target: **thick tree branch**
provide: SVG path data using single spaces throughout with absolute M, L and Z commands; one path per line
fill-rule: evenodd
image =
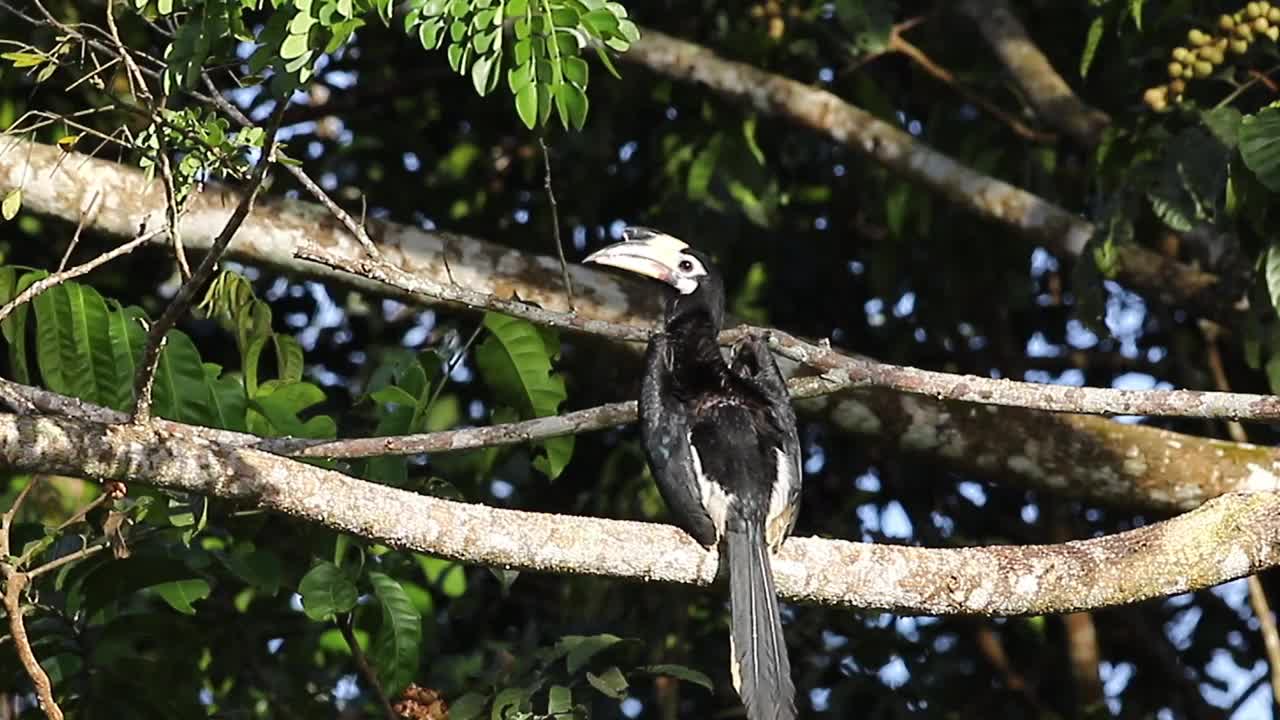
M 1111 120 L 1107 115 L 1081 101 L 1032 40 L 1026 29 L 1005 0 L 965 0 L 957 4 L 956 9 L 971 19 L 1009 72 L 1041 119 L 1063 131 L 1086 148 L 1097 145 Z
M 542 514 L 448 501 L 382 486 L 256 450 L 230 448 L 184 433 L 137 425 L 106 425 L 68 418 L 0 415 L 0 466 L 17 471 L 45 471 L 104 480 L 124 480 L 240 501 L 387 544 L 464 562 L 542 572 L 583 574 L 704 585 L 715 579 L 718 558 L 672 526 Z M 786 598 L 801 602 L 935 615 L 965 613 L 1005 615 L 1067 612 L 1121 604 L 1208 587 L 1280 564 L 1280 494 L 1269 492 L 1222 497 L 1178 518 L 1122 534 L 1049 546 L 1001 546 L 949 549 L 887 546 L 811 538 L 791 538 L 773 563 L 779 591 Z
M 784 118 L 823 134 L 899 174 L 941 194 L 962 208 L 1007 227 L 1066 256 L 1080 256 L 1095 230 L 1094 225 L 1068 210 L 1001 180 L 977 172 L 831 93 L 742 63 L 726 60 L 704 47 L 645 28 L 642 37 L 619 59 L 641 65 L 664 76 L 701 84 L 728 97 L 744 101 L 757 110 Z M 1236 299 L 1224 297 L 1217 277 L 1198 271 L 1140 246 L 1127 246 L 1118 261 L 1119 279 L 1142 292 L 1190 306 L 1210 318 L 1226 321 L 1235 315 L 1230 304 Z

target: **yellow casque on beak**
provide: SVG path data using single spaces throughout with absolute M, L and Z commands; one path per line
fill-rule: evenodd
M 628 227 L 622 232 L 626 240 L 605 247 L 587 256 L 582 262 L 617 268 L 672 285 L 678 284 L 676 274 L 684 250 L 690 246 L 673 236 L 644 228 Z

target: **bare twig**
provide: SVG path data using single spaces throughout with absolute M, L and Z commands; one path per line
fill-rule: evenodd
M 333 201 L 324 190 L 309 177 L 301 167 L 290 163 L 282 166 L 353 235 L 369 256 L 381 259 L 381 253 L 366 231 L 364 224 L 355 222 L 348 213 Z M 210 94 L 210 102 L 243 127 L 250 127 L 253 123 L 232 103 L 223 96 L 208 74 L 202 74 L 204 83 Z
M 1280 632 L 1268 601 L 1264 587 L 1256 574 L 1248 577 L 1248 589 L 1251 608 L 1259 622 L 1259 627 L 1268 659 L 1268 673 L 1272 690 L 1273 702 L 1280 702 Z M 1216 387 L 1220 390 L 1230 390 L 1230 385 L 1222 360 L 1218 342 L 1221 331 L 1216 325 L 1202 320 L 1199 325 L 1206 344 L 1206 360 Z M 1248 441 L 1247 433 L 1242 424 L 1234 420 L 1228 420 L 1226 424 L 1229 436 L 1240 444 Z
M 352 613 L 347 613 L 345 617 L 338 620 L 337 624 L 352 654 L 354 660 L 359 671 L 374 693 L 380 705 L 387 720 L 401 720 L 393 708 L 374 670 L 368 661 L 355 635 L 353 626 L 354 620 Z
M 19 660 L 31 680 L 45 715 L 50 720 L 64 720 L 63 712 L 54 699 L 50 679 L 36 659 L 26 632 L 21 604 L 21 594 L 27 583 L 26 575 L 15 571 L 6 564 L 0 564 L 0 573 L 5 581 L 4 604 L 9 621 L 9 628 Z
M 64 565 L 90 557 L 110 547 L 111 543 L 109 538 L 103 537 L 76 551 L 68 553 L 25 572 L 26 577 L 30 580 L 57 569 Z
M 1054 134 L 1041 131 L 1029 126 L 997 105 L 982 94 L 974 91 L 959 81 L 951 71 L 937 64 L 921 49 L 903 37 L 896 28 L 891 32 L 888 46 L 889 50 L 903 54 L 928 74 L 952 88 L 968 101 L 981 108 L 1007 126 L 1019 136 L 1031 142 L 1044 143 L 1052 142 L 1057 139 Z
M 128 77 L 133 94 L 147 103 L 151 102 L 152 96 L 140 69 L 134 60 L 130 52 L 121 40 L 114 18 L 114 0 L 108 0 L 106 7 L 106 19 L 110 34 L 119 55 L 125 63 L 127 70 L 126 76 Z
M 63 720 L 63 714 L 53 697 L 51 682 L 33 653 L 25 628 L 21 603 L 22 593 L 29 579 L 6 560 L 12 555 L 10 530 L 13 520 L 27 496 L 39 481 L 38 474 L 17 495 L 13 503 L 0 517 L 0 561 L 0 579 L 4 584 L 3 602 L 9 623 L 9 629 L 19 660 L 32 682 L 45 714 L 49 720 Z
M 56 272 L 63 272 L 72 254 L 77 246 L 84 228 L 91 215 L 97 211 L 101 195 L 100 190 L 95 189 L 89 200 L 88 207 L 81 209 L 80 217 L 75 231 L 60 261 Z
M 1139 391 L 1108 388 L 1060 386 L 945 373 L 881 363 L 865 358 L 846 355 L 832 349 L 804 342 L 779 331 L 756 329 L 769 337 L 771 347 L 781 355 L 824 372 L 823 377 L 839 382 L 853 382 L 853 386 L 876 386 L 943 400 L 1071 413 L 1106 415 L 1132 415 L 1234 419 L 1267 422 L 1280 421 L 1280 398 L 1253 394 L 1183 390 L 1159 390 Z
M 69 269 L 55 273 L 33 283 L 17 296 L 0 308 L 0 322 L 18 307 L 49 289 L 69 280 L 87 273 L 99 266 L 128 253 L 160 234 L 160 230 L 144 233 L 125 243 L 82 264 Z
M 562 277 L 569 304 L 570 312 L 574 311 L 573 299 L 574 291 L 562 242 L 558 213 L 558 207 L 553 188 L 551 160 L 548 147 L 543 137 L 539 136 L 538 140 L 542 153 L 544 165 L 544 187 L 548 199 L 552 225 L 554 241 L 561 268 Z
M 172 164 L 166 146 L 162 139 L 158 159 L 165 193 L 166 205 L 166 222 L 168 231 L 181 277 L 184 281 L 190 279 L 192 272 L 187 259 L 180 232 L 180 221 L 181 209 L 178 204 L 176 188 L 172 170 Z
M 167 332 L 177 323 L 179 317 L 187 311 L 197 292 L 213 273 L 224 252 L 247 215 L 265 180 L 268 167 L 272 164 L 276 135 L 287 105 L 287 101 L 281 101 L 268 124 L 260 159 L 250 180 L 248 189 L 197 269 L 184 283 L 163 314 L 149 329 L 146 343 L 135 381 L 135 405 L 132 418 L 135 423 L 144 424 L 150 421 L 153 383 L 162 345 Z

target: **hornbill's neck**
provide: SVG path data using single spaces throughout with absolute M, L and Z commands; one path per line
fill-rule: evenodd
M 718 336 L 723 324 L 724 312 L 724 292 L 718 277 L 714 273 L 704 278 L 695 291 L 686 295 L 672 293 L 666 305 L 664 331 L 669 337 L 673 347 L 672 362 L 674 378 L 678 387 L 687 392 L 699 392 L 721 387 L 729 375 L 729 368 L 720 350 Z

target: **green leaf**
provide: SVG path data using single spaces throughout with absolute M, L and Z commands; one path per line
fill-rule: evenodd
M 600 675 L 589 672 L 586 674 L 588 682 L 601 693 L 615 700 L 622 700 L 625 696 L 629 684 L 617 666 L 613 666 Z
M 537 85 L 532 82 L 528 82 L 516 92 L 515 101 L 518 115 L 527 128 L 533 129 L 537 123 L 538 99 Z
M 507 688 L 498 693 L 494 700 L 491 715 L 491 720 L 513 720 L 524 717 L 523 713 L 527 713 L 531 709 L 530 700 L 531 693 L 527 688 Z
M 126 601 L 139 591 L 167 584 L 196 579 L 195 574 L 180 560 L 162 556 L 136 556 L 100 565 L 92 569 L 80 586 L 83 600 L 72 607 L 69 600 L 69 610 L 83 612 L 86 618 L 91 618 L 99 611 L 113 604 Z
M 110 405 L 117 395 L 115 359 L 112 353 L 107 306 L 100 295 L 92 288 L 74 283 L 66 283 L 49 289 L 35 298 L 34 305 L 37 322 L 37 357 L 42 378 L 49 389 L 99 404 Z
M 419 28 L 419 36 L 420 42 L 424 49 L 429 50 L 434 50 L 438 48 L 444 37 L 440 31 L 443 29 L 443 21 L 438 19 L 432 19 L 423 23 Z
M 153 588 L 172 608 L 184 614 L 193 615 L 197 612 L 191 603 L 207 598 L 211 592 L 211 587 L 208 582 L 202 579 L 189 579 L 160 584 Z
M 642 672 L 654 675 L 661 675 L 668 676 L 696 684 L 710 691 L 714 690 L 711 679 L 703 673 L 683 665 L 675 664 L 656 664 L 637 668 Z
M 28 357 L 28 344 L 27 321 L 31 311 L 31 303 L 24 303 L 13 310 L 10 314 L 0 325 L 0 329 L 9 346 L 10 369 L 13 375 L 11 379 L 24 384 L 32 384 L 32 380 Z M 0 303 L 6 303 L 29 288 L 31 284 L 47 276 L 48 272 L 36 271 L 23 274 L 0 299 Z M 6 268 L 10 280 L 18 272 L 13 268 Z
M 472 692 L 459 697 L 449 703 L 449 720 L 476 720 L 481 717 L 488 703 L 488 697 L 479 693 Z
M 301 596 L 304 613 L 312 620 L 323 620 L 351 610 L 356 604 L 358 597 L 357 588 L 348 575 L 331 562 L 320 561 L 300 581 L 298 589 Z
M 1280 192 L 1280 107 L 1273 106 L 1264 109 L 1255 115 L 1247 116 L 1243 119 L 1239 135 L 1239 149 L 1245 164 L 1271 192 Z
M 241 550 L 222 557 L 225 565 L 239 578 L 268 596 L 274 596 L 281 586 L 283 571 L 281 560 L 276 553 L 266 550 L 248 550 L 241 546 Z
M 147 333 L 141 322 L 144 317 L 142 310 L 136 307 L 124 308 L 117 307 L 110 313 L 108 331 L 116 371 L 115 396 L 107 405 L 119 411 L 125 411 L 132 407 L 134 397 L 134 378 L 145 346 Z
M 1280 314 L 1280 241 L 1273 241 L 1267 251 L 1265 260 L 1264 271 L 1268 292 L 1274 309 Z
M 1241 113 L 1233 107 L 1226 106 L 1201 112 L 1201 119 L 1211 134 L 1227 148 L 1234 149 L 1238 144 L 1242 119 Z
M 250 430 L 258 434 L 286 435 L 296 437 L 323 439 L 336 437 L 336 424 L 332 417 L 325 415 L 316 415 L 303 422 L 301 415 L 308 409 L 325 401 L 325 393 L 312 383 L 306 382 L 284 383 L 274 380 L 260 386 L 258 393 L 250 400 Z
M 571 127 L 578 130 L 583 128 L 588 110 L 588 101 L 584 92 L 577 87 L 568 83 L 561 83 L 555 87 L 556 93 L 557 107 L 566 130 Z
M 575 85 L 580 89 L 584 90 L 587 86 L 589 77 L 589 67 L 585 60 L 579 57 L 568 57 L 563 60 L 562 64 L 562 68 L 565 78 Z
M 623 641 L 620 637 L 610 634 L 600 634 L 588 636 L 564 636 L 557 644 L 558 649 L 567 651 L 566 665 L 568 671 L 571 675 L 575 674 L 596 655 Z
M 370 572 L 368 576 L 383 612 L 382 622 L 373 642 L 371 657 L 379 678 L 388 694 L 394 697 L 416 677 L 418 671 L 422 638 L 422 618 L 404 589 L 396 580 L 382 573 Z
M 0 206 L 0 215 L 2 215 L 4 220 L 12 220 L 18 213 L 21 208 L 23 193 L 21 188 L 14 188 L 6 194 Z
M 476 350 L 476 362 L 482 376 L 499 401 L 515 408 L 526 418 L 556 415 L 567 396 L 563 376 L 553 372 L 551 363 L 554 353 L 540 332 L 529 322 L 496 313 L 487 313 L 483 325 L 491 332 Z M 547 455 L 534 465 L 551 479 L 558 477 L 571 458 L 573 451 L 573 435 L 542 440 L 539 444 Z
M 1093 20 L 1088 29 L 1080 63 L 1080 74 L 1082 78 L 1087 77 L 1105 29 L 1105 18 L 1102 14 Z
M 500 69 L 500 61 L 501 57 L 498 53 L 490 55 L 481 55 L 477 57 L 471 68 L 471 77 L 476 93 L 483 97 L 489 92 Z
M 298 34 L 291 34 L 286 36 L 280 48 L 280 57 L 287 60 L 294 59 L 306 56 L 309 50 L 308 41 L 308 36 L 306 32 Z
M 438 587 L 443 594 L 453 598 L 460 597 L 466 593 L 467 585 L 465 568 L 459 563 L 416 553 L 416 558 L 420 567 L 430 584 Z
M 573 708 L 572 699 L 572 692 L 569 687 L 561 685 L 553 685 L 549 690 L 547 711 L 548 715 L 556 715 L 565 714 L 571 712 Z
M 686 185 L 686 193 L 691 200 L 701 200 L 707 197 L 711 181 L 718 162 L 723 142 L 723 136 L 717 133 L 696 156 L 690 168 Z
M 166 340 L 156 372 L 154 390 L 154 405 L 156 414 L 169 419 L 187 423 L 215 427 L 219 419 L 211 404 L 204 366 L 195 345 L 186 334 L 172 329 L 166 336 Z

